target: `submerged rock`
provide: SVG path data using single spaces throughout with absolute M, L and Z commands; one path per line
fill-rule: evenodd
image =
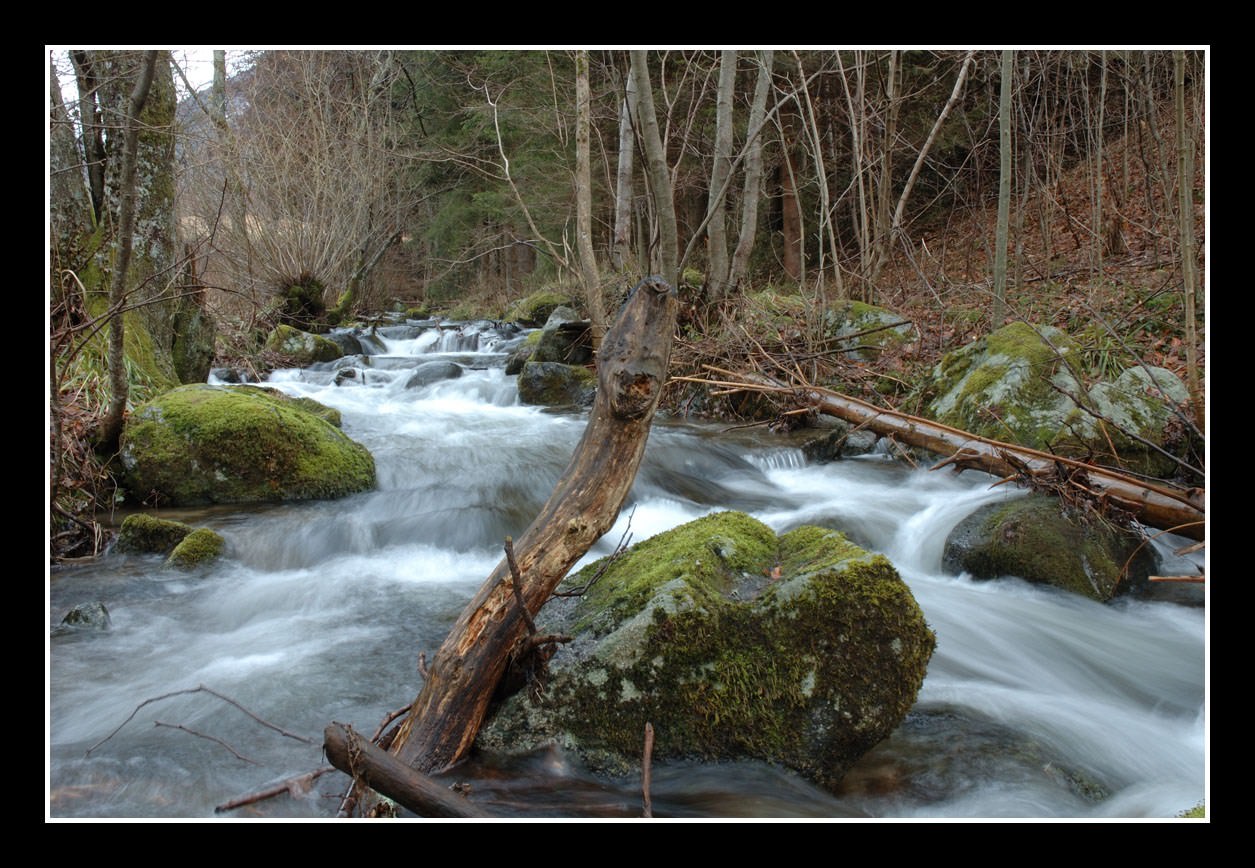
M 70 630 L 91 630 L 106 631 L 112 628 L 111 618 L 107 609 L 101 601 L 79 604 L 73 607 L 62 619 L 59 626 L 61 631 Z
M 220 557 L 225 547 L 225 542 L 222 536 L 207 528 L 200 528 L 187 535 L 172 551 L 166 562 L 166 566 L 189 571 L 208 565 Z
M 1117 592 L 1128 590 L 1133 583 L 1142 582 L 1154 567 L 1154 555 L 1138 536 L 1095 519 L 1084 525 L 1064 515 L 1056 498 L 1047 495 L 1035 494 L 1003 503 L 987 504 L 959 523 L 947 538 L 942 563 L 948 570 L 968 572 L 973 578 L 986 579 L 1014 576 L 1036 583 L 1047 584 L 1100 601 L 1110 600 Z M 1129 576 L 1122 581 L 1121 570 L 1138 549 L 1129 569 Z
M 305 409 L 311 403 L 331 416 L 335 412 L 307 399 L 294 400 L 270 390 L 239 386 L 191 385 L 172 390 L 137 408 L 129 417 L 122 437 L 121 456 L 126 487 L 137 499 L 171 505 L 297 500 L 338 497 L 375 487 L 375 469 L 372 455 L 322 416 Z
M 405 384 L 406 389 L 420 388 L 440 381 L 458 378 L 463 375 L 464 369 L 454 362 L 441 360 L 435 360 L 419 364 Z
M 557 652 L 545 677 L 507 700 L 480 734 L 481 747 L 519 753 L 553 742 L 580 753 L 593 767 L 624 774 L 639 760 L 644 723 L 654 724 L 656 758 L 757 759 L 780 763 L 830 788 L 860 756 L 895 729 L 916 699 L 935 640 L 905 583 L 884 557 L 867 553 L 836 532 L 807 526 L 780 536 L 758 521 L 738 512 L 708 516 L 643 542 L 615 561 L 582 598 L 556 598 L 540 613 L 539 630 L 575 635 L 575 641 Z M 568 581 L 568 587 L 586 584 L 602 565 L 599 561 Z
M 552 362 L 527 362 L 519 375 L 518 384 L 520 400 L 525 404 L 552 406 L 588 405 L 592 403 L 596 387 L 596 376 L 586 368 Z
M 138 513 L 129 516 L 123 521 L 114 548 L 119 552 L 168 554 L 187 536 L 194 531 L 191 526 L 180 522 L 162 519 L 146 514 Z
M 265 349 L 285 356 L 290 363 L 296 366 L 306 366 L 316 362 L 331 362 L 344 354 L 340 347 L 333 341 L 321 336 L 298 330 L 288 325 L 280 325 L 271 332 L 265 344 Z

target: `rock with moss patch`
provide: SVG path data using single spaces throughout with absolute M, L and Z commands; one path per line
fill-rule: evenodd
M 530 332 L 522 342 L 508 356 L 505 368 L 505 374 L 509 376 L 521 373 L 523 366 L 529 361 L 533 360 L 533 356 L 542 334 L 538 329 Z
M 1155 566 L 1154 556 L 1137 535 L 1106 524 L 1096 517 L 1085 524 L 1063 515 L 1057 498 L 1036 494 L 1002 503 L 986 504 L 956 526 L 947 539 L 942 560 L 947 569 L 966 572 L 979 580 L 1013 576 L 1032 582 L 1046 584 L 1102 601 L 1111 599 L 1115 594 L 1145 580 Z M 1128 575 L 1122 580 L 1120 574 L 1134 552 Z
M 175 521 L 162 519 L 143 513 L 129 515 L 122 523 L 115 546 L 116 551 L 126 553 L 145 553 L 168 554 L 188 535 L 194 531 L 190 525 Z
M 301 407 L 296 401 L 266 389 L 193 385 L 173 390 L 137 408 L 128 419 L 122 438 L 121 456 L 126 487 L 137 499 L 171 505 L 299 500 L 338 497 L 375 487 L 375 467 L 371 454 L 325 419 Z
M 540 290 L 512 304 L 503 317 L 504 321 L 513 322 L 530 327 L 539 327 L 543 325 L 555 309 L 564 305 L 569 305 L 573 302 L 570 296 L 553 290 Z
M 935 369 L 926 413 L 940 422 L 982 436 L 1161 476 L 1173 475 L 1180 468 L 1170 455 L 1185 456 L 1196 446 L 1190 439 L 1179 408 L 1189 397 L 1179 379 L 1166 369 L 1138 367 L 1124 371 L 1114 382 L 1100 382 L 1087 390 L 1079 381 L 1081 356 L 1070 336 L 1055 327 L 1036 328 L 1017 321 L 946 355 Z
M 596 768 L 624 774 L 639 760 L 643 724 L 652 721 L 656 734 L 654 758 L 756 759 L 783 764 L 826 786 L 834 786 L 858 758 L 891 732 L 911 708 L 924 677 L 935 640 L 909 590 L 887 559 L 861 550 L 835 531 L 806 526 L 780 536 L 744 513 L 723 513 L 705 517 L 643 542 L 616 561 L 582 598 L 557 598 L 542 610 L 539 629 L 576 636 L 556 654 L 543 681 L 510 697 L 480 734 L 481 747 L 500 751 L 527 751 L 552 742 L 576 751 Z M 567 587 L 586 584 L 601 564 L 592 565 L 570 580 Z
M 343 354 L 341 348 L 333 341 L 321 336 L 301 331 L 285 324 L 281 324 L 273 330 L 266 340 L 265 349 L 282 355 L 292 364 L 298 366 L 305 366 L 318 362 L 328 362 L 340 358 Z
M 847 357 L 863 360 L 874 360 L 886 348 L 902 346 L 912 340 L 912 327 L 905 317 L 884 308 L 858 301 L 845 301 L 833 305 L 824 312 L 823 321 L 825 337 L 839 341 L 838 346 L 847 351 Z
M 596 376 L 586 368 L 552 362 L 527 362 L 518 376 L 519 398 L 525 404 L 548 406 L 590 406 L 595 394 Z
M 207 528 L 200 528 L 187 535 L 172 551 L 166 561 L 166 566 L 182 570 L 189 571 L 210 565 L 222 555 L 226 543 L 222 536 Z
M 580 318 L 572 308 L 560 307 L 551 314 L 544 326 L 532 357 L 535 362 L 555 362 L 571 365 L 583 365 L 591 363 L 593 358 L 590 321 Z

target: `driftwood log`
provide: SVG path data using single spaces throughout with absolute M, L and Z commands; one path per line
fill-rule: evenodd
M 536 614 L 571 568 L 614 523 L 634 481 L 657 403 L 666 380 L 677 306 L 674 289 L 655 276 L 639 283 L 605 336 L 598 355 L 598 385 L 595 402 L 583 436 L 567 468 L 541 512 L 512 546 L 522 580 L 521 597 L 528 612 Z M 503 559 L 469 602 L 432 661 L 425 683 L 393 742 L 391 752 L 408 767 L 425 772 L 446 770 L 463 758 L 472 745 L 513 648 L 525 634 L 526 624 L 515 594 L 509 563 Z
M 332 723 L 324 730 L 324 751 L 332 765 L 379 793 L 424 816 L 470 818 L 491 816 L 466 799 L 425 775 L 415 771 L 344 724 Z
M 948 457 L 941 465 L 976 469 L 1003 477 L 1058 477 L 1061 467 L 1068 473 L 1068 484 L 1101 501 L 1109 502 L 1148 526 L 1177 533 L 1195 539 L 1205 539 L 1205 490 L 1197 488 L 1186 490 L 1148 483 L 1111 470 L 1009 443 L 988 439 L 925 419 L 890 410 L 839 393 L 809 385 L 791 386 L 760 373 L 735 374 L 746 387 L 790 394 L 803 403 L 879 434 Z M 739 384 L 729 379 L 716 381 L 721 387 L 734 388 Z M 718 372 L 725 376 L 732 372 Z

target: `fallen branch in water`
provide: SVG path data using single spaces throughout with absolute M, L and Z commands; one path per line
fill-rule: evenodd
M 146 699 L 137 705 L 127 717 L 112 731 L 87 749 L 84 756 L 90 756 L 93 751 L 111 739 L 146 706 L 176 696 L 203 693 L 211 695 L 241 711 L 260 724 L 284 736 L 311 745 L 317 744 L 314 740 L 288 731 L 266 720 L 237 701 L 204 685 L 200 685 L 195 688 L 179 690 Z M 164 726 L 172 726 L 168 724 L 160 724 Z
M 215 813 L 222 813 L 255 803 L 286 793 L 296 799 L 307 793 L 313 782 L 326 773 L 337 770 L 332 766 L 324 766 L 309 772 L 287 778 L 267 787 L 229 800 L 215 807 Z

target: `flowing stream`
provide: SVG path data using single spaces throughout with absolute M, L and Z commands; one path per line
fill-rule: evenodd
M 162 511 L 161 515 L 212 527 L 228 540 L 228 556 L 206 574 L 191 576 L 163 569 L 157 556 L 109 555 L 93 565 L 58 571 L 49 583 L 49 628 L 74 604 L 100 599 L 114 624 L 109 632 L 52 632 L 48 675 L 49 814 L 53 816 L 208 816 L 227 799 L 321 766 L 321 729 L 334 720 L 367 732 L 418 691 L 417 655 L 434 653 L 460 609 L 500 558 L 502 538 L 521 533 L 547 497 L 580 436 L 585 416 L 518 405 L 514 378 L 503 374 L 505 352 L 520 339 L 480 322 L 452 330 L 391 326 L 356 360 L 357 376 L 335 385 L 337 366 L 274 373 L 270 385 L 340 409 L 345 432 L 372 450 L 378 466 L 378 489 L 334 502 Z M 877 454 L 823 465 L 808 464 L 800 450 L 767 435 L 659 420 L 624 515 L 588 558 L 608 554 L 628 526 L 635 541 L 716 510 L 746 510 L 779 531 L 809 523 L 840 529 L 857 542 L 889 556 L 911 587 L 939 641 L 916 707 L 896 733 L 865 757 L 834 795 L 765 763 L 657 764 L 652 779 L 656 817 L 1166 817 L 1201 801 L 1206 786 L 1205 608 L 1131 598 L 1104 605 L 1016 580 L 977 582 L 942 571 L 940 553 L 949 530 L 979 505 L 1020 494 L 980 474 L 916 471 Z M 519 816 L 640 816 L 639 781 L 599 779 L 555 751 L 514 761 L 478 760 L 451 773 L 492 811 Z M 233 816 L 333 816 L 347 778 L 326 774 L 305 795 L 278 797 L 237 811 Z M 314 745 L 276 733 L 207 693 L 180 694 L 145 705 L 116 734 L 98 746 L 142 701 L 204 684 Z M 415 365 L 437 359 L 463 365 L 462 377 L 406 389 Z

